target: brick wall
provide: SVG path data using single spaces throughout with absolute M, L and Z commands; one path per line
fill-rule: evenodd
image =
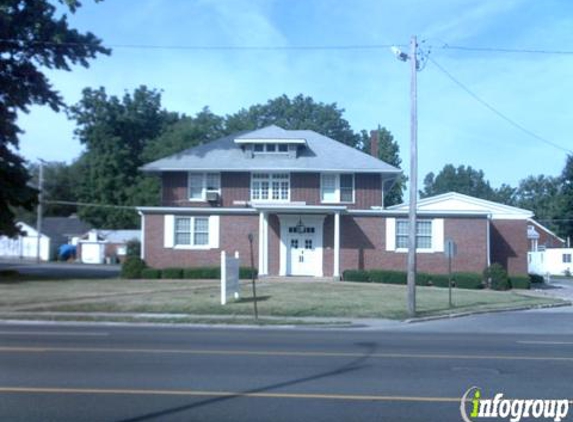
M 528 222 L 525 220 L 492 220 L 491 225 L 491 262 L 501 264 L 509 273 L 518 275 L 527 274 L 527 253 L 529 249 L 529 241 L 527 238 L 527 228 Z
M 355 203 L 349 206 L 350 209 L 369 209 L 373 206 L 382 206 L 382 184 L 380 174 L 355 174 Z
M 238 250 L 243 258 L 243 265 L 249 265 L 250 259 L 247 235 L 252 232 L 255 238 L 253 243 L 255 266 L 258 266 L 258 215 L 246 216 L 236 216 L 223 215 L 220 219 L 220 248 L 211 250 L 180 250 L 163 247 L 164 216 L 151 214 L 145 216 L 145 254 L 147 263 L 152 267 L 161 268 L 176 266 L 186 267 L 195 266 L 217 266 L 220 261 L 220 251 L 223 249 L 230 253 Z M 407 253 L 399 253 L 386 250 L 386 219 L 378 216 L 353 216 L 343 215 L 341 219 L 341 234 L 340 267 L 341 273 L 347 269 L 379 269 L 406 270 Z M 465 272 L 482 272 L 487 262 L 487 220 L 480 218 L 449 218 L 444 221 L 445 237 L 454 239 L 459 251 L 452 263 L 452 271 Z M 280 259 L 280 227 L 277 215 L 269 215 L 269 273 L 275 275 L 279 273 Z M 334 249 L 333 241 L 334 227 L 334 216 L 326 216 L 324 224 L 323 251 L 323 272 L 325 276 L 333 276 Z M 439 273 L 448 273 L 447 260 L 442 252 L 418 254 L 418 270 L 422 272 Z M 495 228 L 507 236 L 515 233 L 514 223 L 508 226 L 502 225 Z M 515 273 L 519 259 L 509 257 L 510 266 Z M 500 257 L 501 250 L 496 251 Z
M 341 272 L 347 269 L 373 269 L 406 270 L 407 253 L 399 253 L 391 251 L 386 251 L 386 222 L 384 218 L 378 217 L 361 217 L 341 216 L 341 249 L 340 264 Z M 458 249 L 458 254 L 452 262 L 452 270 L 459 272 L 477 272 L 481 273 L 487 264 L 487 219 L 447 218 L 444 222 L 445 238 L 451 238 L 456 242 Z M 440 273 L 448 273 L 447 261 L 442 251 L 434 253 L 417 253 L 417 267 L 419 272 Z M 333 220 L 330 216 L 325 223 L 325 243 L 324 265 L 325 275 L 332 275 L 333 261 Z
M 320 173 L 291 173 L 291 201 L 294 202 L 301 201 L 306 202 L 307 205 L 320 205 Z
M 188 197 L 188 172 L 164 172 L 162 176 L 162 198 L 161 205 L 165 206 L 204 207 L 222 206 L 227 207 L 244 207 L 245 205 L 236 204 L 235 201 L 250 201 L 250 172 L 221 172 L 221 201 L 215 205 L 204 201 L 197 201 L 189 202 Z M 382 194 L 381 179 L 378 174 L 355 174 L 355 204 L 348 204 L 348 209 L 369 209 L 373 206 L 382 206 Z M 291 202 L 304 202 L 308 205 L 320 205 L 320 173 L 292 173 L 290 181 L 291 185 Z
M 220 216 L 220 248 L 207 250 L 188 250 L 168 248 L 164 248 L 164 215 L 150 214 L 145 216 L 145 259 L 148 265 L 155 268 L 206 266 L 220 266 L 220 252 L 224 250 L 232 255 L 237 249 L 240 253 L 242 266 L 250 265 L 250 256 L 249 243 L 247 237 L 249 233 L 253 233 L 254 237 L 253 244 L 255 267 L 258 263 L 258 215 L 248 216 Z

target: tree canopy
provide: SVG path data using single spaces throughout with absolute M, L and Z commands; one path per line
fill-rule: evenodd
M 350 146 L 357 147 L 361 140 L 360 134 L 353 131 L 348 121 L 343 118 L 344 109 L 338 108 L 336 103 L 328 104 L 316 102 L 310 97 L 300 94 L 291 99 L 285 95 L 270 100 L 265 104 L 257 104 L 226 117 L 226 133 L 230 134 L 238 131 L 253 130 L 273 124 L 288 130 L 312 130 Z
M 455 167 L 451 164 L 446 164 L 443 168 L 436 176 L 433 172 L 428 173 L 424 179 L 423 183 L 424 187 L 420 193 L 420 197 L 424 198 L 453 191 L 459 193 L 468 195 L 488 200 L 495 200 L 495 192 L 485 177 L 483 170 L 476 170 L 469 166 L 462 165 Z
M 378 144 L 378 158 L 387 163 L 400 169 L 401 167 L 402 160 L 399 155 L 400 149 L 398 144 L 389 130 L 384 127 L 378 126 L 376 133 Z M 384 205 L 389 206 L 399 204 L 403 202 L 403 193 L 407 179 L 405 175 L 401 174 L 398 177 L 394 185 L 384 196 Z M 371 140 L 366 131 L 362 131 L 362 150 L 367 153 L 370 153 L 371 149 Z
M 142 156 L 145 148 L 151 140 L 158 138 L 170 124 L 175 123 L 180 118 L 176 114 L 168 112 L 161 108 L 161 94 L 142 85 L 131 94 L 126 92 L 122 98 L 107 94 L 103 87 L 96 90 L 88 88 L 83 91 L 83 98 L 75 105 L 71 107 L 69 115 L 78 123 L 76 134 L 81 142 L 86 148 L 78 163 L 80 175 L 77 195 L 80 202 L 105 205 L 123 206 L 148 205 L 137 201 L 147 197 L 153 182 L 145 182 L 147 189 L 139 189 L 143 179 L 138 169 L 143 163 Z M 121 208 L 109 209 L 94 207 L 82 207 L 79 211 L 79 216 L 99 228 L 131 228 L 137 225 L 138 217 L 134 210 Z M 152 193 L 157 194 L 159 189 L 154 189 Z
M 63 99 L 52 86 L 44 73 L 44 68 L 70 71 L 72 65 L 88 66 L 88 60 L 95 58 L 97 54 L 109 54 L 110 51 L 101 45 L 101 40 L 89 32 L 83 34 L 69 27 L 66 15 L 56 16 L 56 7 L 46 0 L 4 0 L 0 6 L 0 123 L 0 204 L 0 235 L 14 235 L 18 232 L 15 223 L 15 208 L 20 207 L 31 210 L 35 203 L 37 191 L 29 185 L 30 177 L 22 157 L 17 154 L 21 130 L 17 123 L 17 114 L 23 112 L 28 112 L 31 105 L 47 105 L 57 112 L 65 106 Z M 80 4 L 76 0 L 60 1 L 65 4 L 72 13 Z

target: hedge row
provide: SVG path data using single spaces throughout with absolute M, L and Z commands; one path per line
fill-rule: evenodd
M 379 283 L 403 285 L 407 284 L 407 273 L 402 271 L 382 270 L 345 270 L 342 278 L 346 281 Z M 511 278 L 495 277 L 492 283 L 492 289 L 501 290 L 506 290 L 510 288 L 521 289 L 531 289 L 531 284 L 536 279 L 534 275 L 512 276 Z M 481 289 L 485 287 L 484 279 L 481 274 L 460 272 L 452 274 L 453 287 L 468 289 Z M 416 281 L 416 285 L 421 286 L 425 286 L 448 287 L 449 281 L 449 276 L 442 274 L 417 273 Z
M 146 263 L 138 257 L 131 256 L 126 259 L 122 266 L 121 273 L 121 277 L 127 279 L 220 279 L 220 267 L 200 267 L 184 268 L 176 267 L 160 269 L 147 267 Z M 253 274 L 250 267 L 240 267 L 238 276 L 242 279 L 251 279 Z M 257 269 L 254 269 L 254 277 L 256 278 L 258 274 Z
M 405 285 L 407 282 L 407 273 L 402 271 L 382 270 L 346 270 L 343 274 L 343 280 L 348 281 L 369 282 L 390 284 Z M 478 289 L 483 288 L 483 283 L 481 275 L 470 273 L 454 273 L 452 276 L 453 286 L 461 288 L 472 289 Z M 430 286 L 447 287 L 449 283 L 449 275 L 439 274 L 417 273 L 416 284 L 420 286 Z

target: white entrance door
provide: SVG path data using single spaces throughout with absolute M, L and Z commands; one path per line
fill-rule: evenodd
M 321 264 L 317 256 L 316 241 L 316 231 L 315 227 L 305 227 L 304 233 L 297 233 L 296 227 L 288 227 L 289 236 L 289 240 L 287 245 L 289 258 L 290 268 L 289 274 L 294 275 L 315 275 L 317 272 L 316 266 Z

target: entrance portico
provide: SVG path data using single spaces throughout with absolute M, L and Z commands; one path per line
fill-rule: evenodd
M 259 212 L 259 275 L 269 275 L 269 255 L 278 252 L 279 256 L 278 276 L 307 276 L 322 277 L 324 273 L 331 274 L 336 279 L 340 278 L 340 214 L 346 211 L 346 206 L 328 206 L 282 205 L 252 204 Z M 333 253 L 332 268 L 324 268 L 324 221 L 328 215 L 333 215 L 334 224 L 333 231 Z M 271 251 L 269 247 L 269 217 L 273 213 L 279 220 L 279 248 Z M 274 274 L 278 271 L 275 266 Z

